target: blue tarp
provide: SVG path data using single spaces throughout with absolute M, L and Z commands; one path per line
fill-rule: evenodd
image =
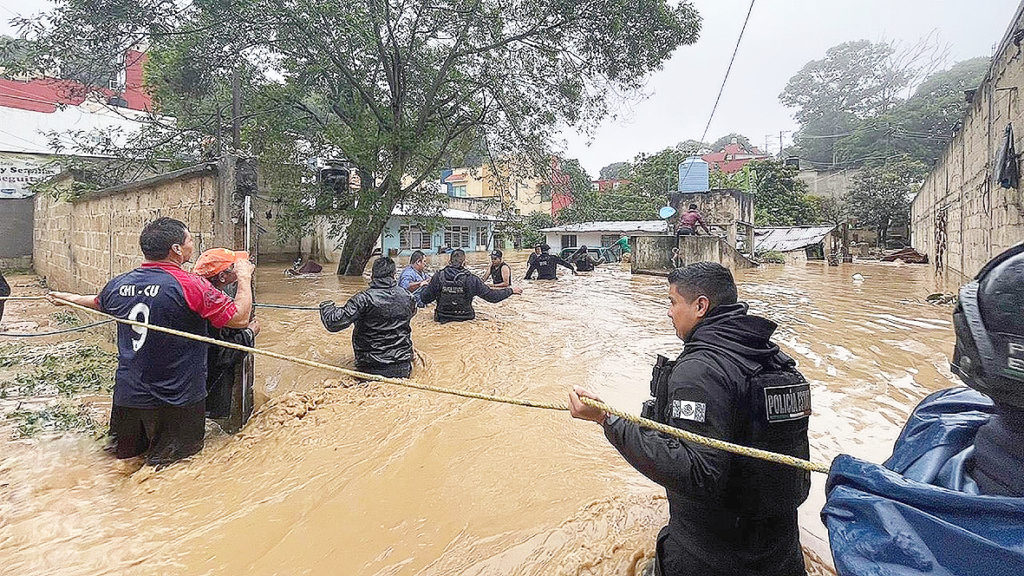
M 881 467 L 843 454 L 833 462 L 826 486 L 827 500 L 821 516 L 828 529 L 834 563 L 839 576 L 1024 576 L 1024 498 L 981 496 L 969 475 L 975 435 L 993 411 L 992 400 L 970 388 L 956 388 L 932 394 L 916 408 L 895 445 L 893 456 Z

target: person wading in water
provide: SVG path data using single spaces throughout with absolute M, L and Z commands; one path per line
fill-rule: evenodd
M 237 372 L 249 353 L 219 346 L 209 346 L 208 362 L 206 409 L 207 417 L 217 419 L 230 417 L 232 396 Z M 222 248 L 214 248 L 201 253 L 192 271 L 207 279 L 216 288 L 229 296 L 237 292 L 238 275 L 236 271 L 236 262 L 249 260 L 248 252 L 230 250 Z M 253 347 L 260 328 L 258 320 L 253 318 L 246 328 L 239 329 L 226 327 L 218 328 L 211 325 L 209 331 L 212 338 L 222 341 Z
M 490 255 L 491 263 L 490 267 L 486 273 L 480 278 L 486 282 L 490 278 L 492 289 L 505 288 L 511 287 L 511 269 L 509 265 L 503 262 L 503 253 L 499 250 L 494 250 Z
M 410 322 L 417 310 L 416 301 L 409 291 L 399 286 L 395 278 L 396 266 L 392 258 L 382 257 L 374 261 L 371 271 L 371 280 L 369 288 L 352 296 L 343 306 L 339 307 L 332 301 L 320 302 L 321 321 L 329 332 L 337 332 L 354 324 L 352 342 L 357 370 L 386 377 L 406 378 L 411 375 L 414 352 L 412 343 Z
M 521 294 L 523 289 L 516 287 L 493 289 L 485 285 L 481 279 L 464 268 L 466 256 L 463 250 L 457 249 L 452 252 L 449 264 L 433 276 L 422 297 L 424 304 L 430 304 L 436 300 L 435 320 L 441 323 L 471 320 L 475 318 L 475 311 L 472 304 L 473 299 L 478 296 L 491 303 L 498 303 L 514 294 Z
M 205 432 L 208 344 L 145 328 L 119 323 L 117 329 L 118 360 L 110 419 L 111 450 L 120 459 L 146 455 L 146 464 L 165 465 L 202 450 Z M 49 300 L 60 307 L 65 300 L 123 318 L 208 337 L 208 327 L 245 329 L 249 324 L 252 307 L 252 264 L 245 259 L 234 264 L 239 286 L 234 301 L 205 279 L 181 268 L 194 254 L 194 239 L 184 223 L 164 216 L 146 225 L 140 236 L 140 246 L 145 259 L 141 266 L 110 281 L 98 295 L 82 295 L 51 291 Z
M 570 263 L 558 256 L 549 253 L 550 247 L 547 243 L 539 246 L 541 253 L 530 265 L 526 274 L 525 279 L 530 280 L 536 271 L 538 280 L 557 280 L 557 266 L 563 266 L 571 270 L 574 275 L 578 273 Z

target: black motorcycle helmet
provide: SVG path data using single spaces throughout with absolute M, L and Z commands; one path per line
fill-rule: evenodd
M 973 281 L 961 288 L 958 303 L 953 315 L 956 342 L 951 368 L 967 385 L 989 396 L 996 402 L 1024 409 L 1024 241 L 1005 251 L 986 264 Z

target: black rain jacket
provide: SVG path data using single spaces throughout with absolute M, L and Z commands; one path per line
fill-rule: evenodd
M 529 263 L 525 279 L 530 279 L 536 270 L 538 280 L 553 280 L 557 279 L 557 266 L 561 265 L 575 272 L 575 270 L 571 264 L 559 256 L 544 252 L 538 256 Z
M 619 419 L 604 426 L 606 437 L 633 467 L 666 489 L 670 511 L 667 542 L 659 542 L 659 550 L 664 549 L 663 574 L 790 576 L 805 574 L 795 506 L 786 514 L 769 518 L 750 517 L 744 513 L 751 479 L 749 459 L 713 448 L 692 444 Z M 743 444 L 744 418 L 750 418 L 748 379 L 779 354 L 788 359 L 770 339 L 777 325 L 769 319 L 748 315 L 746 303 L 717 306 L 690 334 L 673 370 L 668 385 L 668 407 L 661 420 L 674 427 L 721 440 Z
M 410 322 L 417 309 L 413 296 L 406 290 L 398 286 L 395 278 L 372 278 L 369 289 L 353 295 L 342 308 L 330 303 L 321 304 L 321 320 L 328 331 L 335 332 L 342 330 L 353 324 L 353 347 L 357 367 L 378 366 L 412 361 L 413 357 L 413 348 Z

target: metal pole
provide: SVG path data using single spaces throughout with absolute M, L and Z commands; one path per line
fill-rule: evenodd
M 240 427 L 245 425 L 253 410 L 252 401 L 254 378 L 254 357 L 249 353 L 242 363 L 241 409 L 240 420 Z M 251 244 L 252 196 L 247 194 L 244 198 L 243 204 L 245 233 L 244 248 L 255 261 L 255 255 L 250 252 Z M 253 302 L 255 302 L 255 293 L 253 289 Z

